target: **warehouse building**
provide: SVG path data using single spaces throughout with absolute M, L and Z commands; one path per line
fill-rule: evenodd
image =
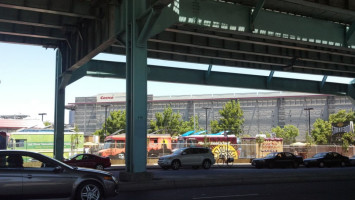
M 231 100 L 239 100 L 242 109 L 244 113 L 245 122 L 243 128 L 243 134 L 254 136 L 259 133 L 267 131 L 270 132 L 273 127 L 291 124 L 299 128 L 300 134 L 297 139 L 303 141 L 309 128 L 309 118 L 312 125 L 317 118 L 327 120 L 330 114 L 335 113 L 342 109 L 349 110 L 353 110 L 355 107 L 347 97 L 343 96 L 280 92 L 267 92 L 263 93 L 242 93 L 220 94 L 161 96 L 148 95 L 148 123 L 155 118 L 155 112 L 163 112 L 164 108 L 170 105 L 174 112 L 179 112 L 182 116 L 183 120 L 187 120 L 195 114 L 199 117 L 199 126 L 205 129 L 207 120 L 209 134 L 210 130 L 209 124 L 211 120 L 216 120 L 220 118 L 219 112 L 223 107 L 225 103 Z M 125 93 L 105 93 L 90 97 L 76 97 L 75 102 L 66 106 L 71 112 L 69 121 L 73 124 L 77 125 L 80 131 L 84 132 L 85 136 L 89 136 L 97 130 L 102 128 L 105 118 L 106 113 L 108 117 L 111 111 L 120 110 L 125 110 Z M 312 108 L 312 110 L 306 110 L 306 108 Z

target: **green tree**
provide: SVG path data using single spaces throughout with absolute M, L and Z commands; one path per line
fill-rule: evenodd
M 44 126 L 48 127 L 46 126 L 51 126 L 52 124 L 52 123 L 48 121 L 45 121 L 43 122 Z
M 296 141 L 295 137 L 296 138 L 299 134 L 299 132 L 298 128 L 293 125 L 285 125 L 284 128 L 282 128 L 279 126 L 276 127 L 272 129 L 272 133 L 273 131 L 276 135 L 276 137 L 283 138 L 284 145 L 285 144 L 290 144 Z
M 120 110 L 118 111 L 114 111 L 110 112 L 110 116 L 106 119 L 106 123 L 105 123 L 103 123 L 102 128 L 103 129 L 97 130 L 94 134 L 94 135 L 98 135 L 100 136 L 100 140 L 103 141 L 105 137 L 117 131 L 122 129 L 124 133 L 126 130 L 126 112 L 125 110 L 121 111 Z M 106 135 L 105 134 L 105 124 L 106 124 Z
M 83 138 L 82 139 L 82 135 L 79 135 L 79 130 L 77 126 L 75 124 L 73 131 L 74 129 L 74 134 L 71 134 L 71 150 L 73 153 L 73 150 L 77 150 L 79 145 L 81 142 Z
M 327 144 L 331 141 L 332 131 L 331 123 L 323 120 L 319 118 L 314 122 L 312 132 L 311 130 L 311 135 L 315 143 L 318 144 L 322 145 L 323 144 Z
M 344 151 L 348 152 L 349 149 L 347 148 L 351 145 L 349 144 L 353 144 L 354 142 L 354 138 L 355 134 L 354 133 L 350 133 L 350 132 L 348 133 L 344 133 L 341 139 L 342 141 L 342 147 Z
M 149 132 L 151 133 L 154 132 L 162 134 L 169 134 L 173 136 L 175 136 L 194 129 L 194 117 L 190 117 L 190 121 L 183 121 L 180 113 L 179 112 L 175 113 L 173 112 L 172 108 L 169 106 L 164 109 L 163 113 L 159 112 L 155 113 L 155 120 L 151 120 L 150 123 L 150 128 Z M 199 127 L 198 118 L 199 117 L 195 116 L 195 124 L 196 130 L 200 130 L 201 128 Z
M 242 128 L 244 121 L 242 108 L 241 110 L 239 101 L 231 100 L 224 105 L 222 110 L 219 110 L 219 115 L 220 113 L 221 117 L 218 121 L 213 119 L 210 123 L 210 127 L 211 125 L 212 132 L 229 131 L 230 134 L 233 134 L 237 136 L 242 133 Z
M 329 122 L 332 123 L 346 122 L 351 121 L 355 121 L 355 113 L 354 111 L 350 111 L 348 112 L 345 110 L 341 110 L 339 111 L 337 112 L 339 113 L 331 114 L 329 117 Z
M 355 121 L 355 113 L 354 111 L 350 111 L 348 112 L 345 110 L 341 110 L 337 112 L 339 113 L 331 114 L 329 117 L 329 121 L 331 124 L 334 123 L 344 122 Z M 351 135 L 354 135 L 354 133 L 344 133 L 341 139 L 342 141 L 343 148 L 347 149 L 349 145 L 353 143 L 354 141 L 351 139 L 350 138 Z

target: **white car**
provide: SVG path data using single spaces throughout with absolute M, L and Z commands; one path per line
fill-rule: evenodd
M 163 168 L 163 169 L 167 169 L 171 167 L 172 169 L 177 170 L 181 167 L 184 166 L 191 166 L 194 168 L 198 168 L 201 166 L 205 169 L 209 169 L 215 162 L 214 156 L 210 149 L 202 147 L 190 147 L 186 148 L 182 148 L 175 151 L 170 155 L 163 156 L 159 158 L 158 162 L 159 166 Z

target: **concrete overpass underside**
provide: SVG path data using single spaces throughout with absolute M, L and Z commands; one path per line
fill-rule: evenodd
M 347 0 L 322 1 L 316 0 L 143 0 L 63 0 L 59 1 L 51 0 L 25 1 L 0 0 L 0 42 L 36 45 L 57 49 L 56 67 L 55 138 L 55 157 L 61 160 L 63 156 L 63 144 L 65 89 L 67 85 L 85 76 L 120 78 L 126 78 L 127 137 L 126 158 L 127 173 L 135 174 L 146 171 L 146 154 L 147 80 L 167 82 L 277 90 L 343 95 L 355 99 L 355 83 L 342 84 L 327 82 L 328 76 L 355 78 L 355 39 L 354 35 L 355 25 L 355 2 Z M 186 69 L 147 65 L 147 58 L 207 64 L 207 69 Z M 213 65 L 268 70 L 270 76 L 261 76 L 219 72 L 213 70 Z M 322 75 L 322 81 L 312 81 L 275 77 L 274 73 L 278 71 Z M 119 63 L 91 60 L 101 52 L 126 55 L 126 63 Z

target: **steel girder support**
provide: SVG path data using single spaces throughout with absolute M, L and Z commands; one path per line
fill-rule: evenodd
M 137 18 L 145 13 L 146 7 L 145 1 L 137 0 L 125 0 L 124 5 L 126 9 L 126 64 L 126 119 L 127 123 L 126 132 L 126 149 L 125 153 L 126 171 L 133 174 L 147 171 L 146 170 L 147 154 L 147 144 L 146 140 L 147 136 L 147 55 L 147 41 L 143 40 L 147 37 L 143 36 L 140 36 L 139 24 L 137 22 Z M 137 41 L 141 37 L 142 41 Z
M 65 47 L 67 51 L 71 53 L 68 60 L 69 62 L 65 71 L 73 71 L 77 70 L 81 66 L 89 61 L 95 56 L 100 53 L 113 44 L 119 40 L 117 38 L 124 29 L 122 20 L 125 19 L 121 16 L 124 13 L 122 5 L 117 2 L 119 1 L 111 1 L 111 3 L 101 5 L 102 13 L 105 13 L 102 20 L 92 20 L 84 21 L 78 29 L 78 30 L 72 33 L 69 33 L 66 37 L 68 45 Z
M 257 4 L 253 11 L 251 15 L 250 22 L 250 30 L 251 32 L 254 31 L 255 27 L 254 26 L 255 20 L 256 22 L 257 17 L 265 2 L 265 0 L 258 0 Z
M 58 51 L 57 49 L 56 56 L 56 67 L 55 88 L 55 103 L 54 136 L 54 157 L 58 160 L 63 160 L 64 146 L 64 124 L 65 98 L 65 87 L 61 87 L 62 81 L 63 81 L 63 77 L 61 76 L 63 72 L 63 58 L 62 54 L 59 49 Z
M 254 89 L 277 90 L 295 92 L 300 92 L 339 95 L 346 95 L 355 97 L 354 86 L 353 84 L 342 84 L 338 83 L 324 82 L 322 90 L 319 89 L 320 82 L 318 81 L 303 80 L 273 77 L 271 72 L 269 76 L 263 76 L 239 74 L 234 73 L 216 72 L 211 71 L 207 83 L 206 83 L 205 79 L 207 71 L 203 70 L 196 70 L 176 68 L 167 67 L 152 65 L 148 65 L 148 75 L 147 77 L 149 81 L 154 81 L 176 83 L 204 85 L 227 87 L 249 88 Z M 113 73 L 118 78 L 125 78 L 124 63 L 111 62 L 107 61 L 97 61 L 93 60 L 87 64 L 88 70 L 93 69 L 98 69 L 98 72 L 109 74 L 109 77 L 113 77 Z M 103 73 L 99 75 L 95 74 L 88 74 L 88 76 L 99 77 L 103 77 Z
M 345 25 L 329 21 L 277 12 L 261 9 L 258 14 L 258 19 L 254 23 L 255 30 L 254 33 L 297 40 L 302 40 L 316 43 L 323 42 L 338 44 L 342 45 L 345 40 Z M 245 32 L 248 30 L 250 19 L 250 7 L 236 4 L 234 5 L 213 1 L 194 0 L 196 1 L 180 1 L 180 5 L 179 22 L 192 24 L 215 28 Z M 353 36 L 348 42 L 349 45 L 355 45 L 355 39 Z

